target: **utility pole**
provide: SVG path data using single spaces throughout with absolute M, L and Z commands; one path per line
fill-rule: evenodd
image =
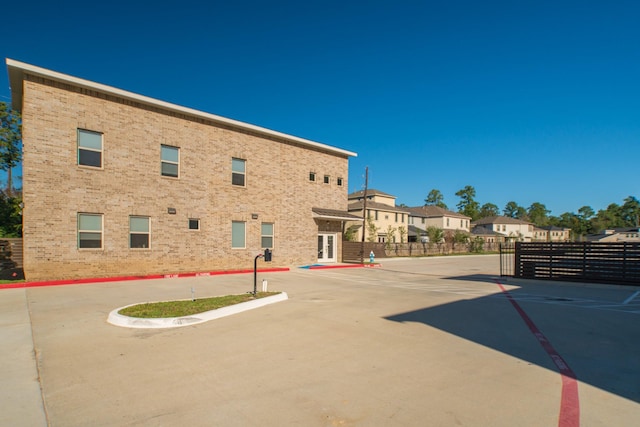
M 366 229 L 366 222 L 367 216 L 366 211 L 367 199 L 368 177 L 368 166 L 365 169 L 365 181 L 363 197 L 363 224 L 362 228 L 361 247 L 360 253 L 361 257 L 360 261 L 362 265 L 364 262 L 364 245 Z

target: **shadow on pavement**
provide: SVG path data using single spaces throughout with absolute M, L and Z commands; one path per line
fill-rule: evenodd
M 640 353 L 640 330 L 637 326 L 640 316 L 637 312 L 616 312 L 552 302 L 565 300 L 548 298 L 549 303 L 537 303 L 527 302 L 527 288 L 509 289 L 509 294 L 517 301 L 520 294 L 523 298 L 518 303 L 577 375 L 578 381 L 590 384 L 601 389 L 640 403 L 640 365 L 638 357 Z M 384 318 L 396 322 L 419 322 L 523 360 L 557 372 L 557 368 L 507 298 L 499 291 L 495 294 L 392 315 Z M 450 278 L 453 279 L 496 283 L 495 276 L 480 275 Z

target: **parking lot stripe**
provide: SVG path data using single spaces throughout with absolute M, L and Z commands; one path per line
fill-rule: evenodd
M 640 291 L 637 291 L 624 301 L 623 304 L 626 305 L 634 299 L 640 294 Z
M 549 341 L 511 295 L 509 292 L 500 282 L 496 281 L 502 292 L 507 298 L 523 320 L 529 329 L 552 360 L 560 372 L 562 379 L 562 387 L 560 411 L 558 427 L 579 427 L 580 423 L 579 397 L 578 392 L 577 379 L 575 374 L 564 360 L 553 347 Z

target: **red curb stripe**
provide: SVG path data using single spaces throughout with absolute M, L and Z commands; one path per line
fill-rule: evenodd
M 226 270 L 207 272 L 195 272 L 157 275 L 135 276 L 124 276 L 118 277 L 96 278 L 58 280 L 48 281 L 12 283 L 6 284 L 0 284 L 0 290 L 5 289 L 26 288 L 52 286 L 68 285 L 87 284 L 105 282 L 112 282 L 155 279 L 211 276 L 233 274 L 240 274 L 253 273 L 254 269 L 246 270 Z M 279 268 L 259 269 L 258 273 L 277 272 L 291 271 L 288 267 Z
M 562 380 L 562 388 L 559 419 L 558 424 L 559 427 L 579 427 L 580 421 L 579 399 L 577 377 L 562 357 L 558 353 L 547 339 L 502 284 L 496 281 L 501 290 L 521 317 L 529 329 L 552 360 L 560 372 Z

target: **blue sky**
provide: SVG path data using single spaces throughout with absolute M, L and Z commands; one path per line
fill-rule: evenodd
M 397 203 L 420 206 L 431 189 L 439 189 L 452 210 L 460 200 L 454 194 L 467 185 L 474 186 L 478 203 L 494 203 L 502 210 L 509 200 L 526 207 L 535 202 L 544 203 L 554 216 L 588 205 L 598 211 L 631 195 L 640 199 L 640 24 L 640 1 L 333 1 L 166 1 L 144 2 L 115 0 L 108 2 L 10 2 L 3 6 L 1 58 L 10 58 L 166 101 L 358 152 L 350 161 L 349 192 L 363 189 L 365 167 L 369 167 L 369 186 L 397 196 Z M 0 73 L 0 101 L 10 100 L 6 70 Z

